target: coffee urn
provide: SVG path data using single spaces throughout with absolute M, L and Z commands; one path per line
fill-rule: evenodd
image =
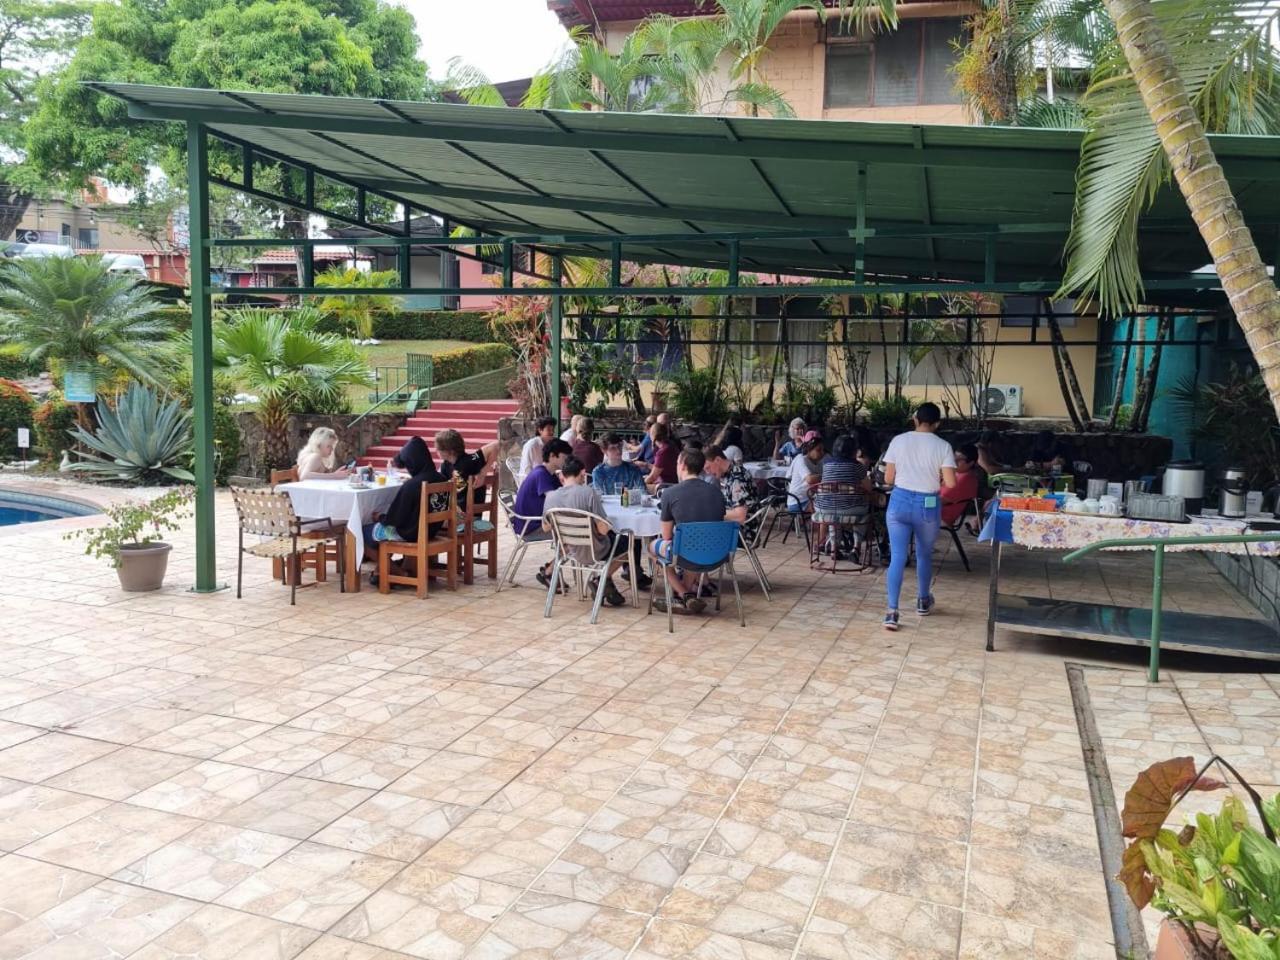
M 1219 516 L 1242 519 L 1247 515 L 1247 500 L 1248 486 L 1244 470 L 1238 467 L 1226 467 L 1219 480 Z
M 1166 495 L 1177 495 L 1183 497 L 1187 515 L 1199 514 L 1203 508 L 1205 470 L 1202 463 L 1190 460 L 1170 461 L 1166 466 L 1163 480 L 1162 493 Z

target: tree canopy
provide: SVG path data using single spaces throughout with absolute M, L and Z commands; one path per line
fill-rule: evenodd
M 82 80 L 110 80 L 196 87 L 414 99 L 425 98 L 428 88 L 425 64 L 417 58 L 418 42 L 412 15 L 381 0 L 122 0 L 94 7 L 91 27 L 66 67 L 47 80 L 40 90 L 40 102 L 27 127 L 27 141 L 32 165 L 43 174 L 76 186 L 97 175 L 135 190 L 144 198 L 155 182 L 149 171 L 156 165 L 175 180 L 183 178 L 184 132 L 179 125 L 132 122 L 123 103 L 84 87 Z

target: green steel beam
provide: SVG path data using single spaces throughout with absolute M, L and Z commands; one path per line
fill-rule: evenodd
M 553 294 L 551 298 L 551 367 L 550 371 L 552 408 L 550 415 L 557 419 L 557 431 L 560 427 L 562 384 L 561 374 L 562 357 L 563 297 Z M 552 259 L 551 271 L 553 279 L 552 289 L 561 289 L 563 279 L 563 258 L 558 254 L 553 254 Z
M 187 124 L 188 188 L 190 245 L 192 370 L 196 534 L 194 591 L 211 592 L 217 590 L 215 510 L 214 500 L 215 478 L 212 313 L 209 279 L 210 257 L 205 241 L 209 231 L 208 138 L 204 126 L 193 122 Z
M 855 262 L 854 275 L 856 283 L 862 283 L 865 276 L 865 241 L 867 190 L 867 173 L 865 164 L 859 163 L 856 167 L 856 228 Z

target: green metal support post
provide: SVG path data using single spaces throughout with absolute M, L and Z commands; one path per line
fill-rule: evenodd
M 1153 562 L 1152 607 L 1150 629 L 1150 654 L 1148 680 L 1152 683 L 1158 682 L 1159 677 L 1160 645 L 1162 621 L 1162 607 L 1163 575 L 1165 551 L 1163 544 L 1157 544 L 1155 548 Z
M 551 299 L 551 367 L 550 371 L 552 411 L 550 415 L 557 419 L 557 430 L 560 426 L 562 383 L 561 378 L 562 356 L 563 296 L 553 295 Z M 551 272 L 554 289 L 559 289 L 562 283 L 563 271 L 563 260 L 561 255 L 556 254 L 552 256 Z
M 214 429 L 213 422 L 212 309 L 209 278 L 210 256 L 206 242 L 209 232 L 208 145 L 206 127 L 196 123 L 187 124 L 189 214 L 189 253 L 192 330 L 192 385 L 194 416 L 194 449 L 196 544 L 196 572 L 194 588 L 195 592 L 213 592 L 219 589 L 216 579 L 216 540 L 214 511 L 215 467 Z

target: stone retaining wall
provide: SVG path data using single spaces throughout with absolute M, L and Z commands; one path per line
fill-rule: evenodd
M 353 425 L 357 415 L 335 415 L 297 414 L 290 417 L 289 433 L 291 456 L 296 457 L 312 431 L 319 426 L 330 426 L 338 435 L 338 455 L 344 462 L 363 454 L 365 450 L 379 442 L 382 437 L 395 433 L 405 421 L 405 415 L 397 413 L 373 413 Z M 253 412 L 238 412 L 237 416 L 242 440 L 241 451 L 232 475 L 265 478 L 270 474 L 265 465 L 263 427 Z

